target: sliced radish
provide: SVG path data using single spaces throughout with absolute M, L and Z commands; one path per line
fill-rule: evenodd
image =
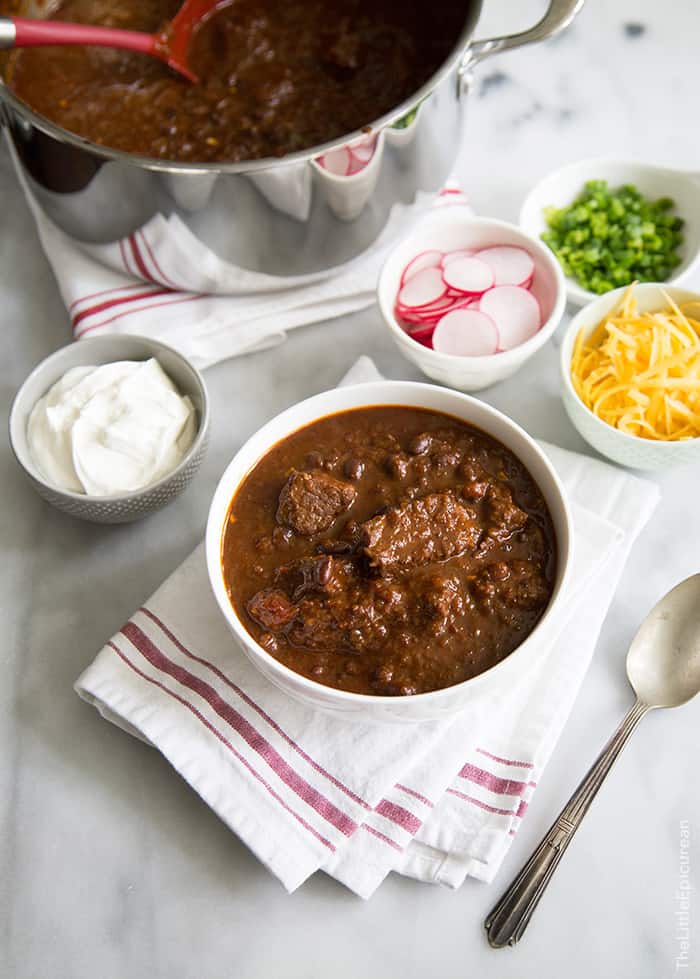
M 355 156 L 358 161 L 365 164 L 369 162 L 374 154 L 375 146 L 375 137 L 373 135 L 349 148 L 353 156 Z
M 319 161 L 322 166 L 331 173 L 337 176 L 344 176 L 348 175 L 351 167 L 351 155 L 347 148 L 344 147 L 330 152 L 321 157 Z
M 454 261 L 463 258 L 471 257 L 476 254 L 476 250 L 470 249 L 458 249 L 460 250 L 455 250 L 445 253 L 442 259 L 442 266 L 445 267 Z
M 406 331 L 411 338 L 412 339 L 426 346 L 432 347 L 432 339 L 435 328 L 435 323 L 427 324 L 420 327 Z
M 413 310 L 415 314 L 422 317 L 434 314 L 442 314 L 455 305 L 456 301 L 454 297 L 448 296 L 444 296 L 433 302 L 427 305 L 419 307 Z
M 473 309 L 460 309 L 448 313 L 439 320 L 432 337 L 433 349 L 441 353 L 459 356 L 482 356 L 495 354 L 499 346 L 499 331 L 493 319 L 481 311 Z
M 432 322 L 436 323 L 441 316 L 451 311 L 475 305 L 478 307 L 478 301 L 468 296 L 461 295 L 457 296 L 446 296 L 428 305 L 416 308 L 407 308 L 397 303 L 395 313 L 400 320 L 413 324 Z
M 403 285 L 418 272 L 426 268 L 431 268 L 439 266 L 443 256 L 442 251 L 432 250 L 428 250 L 418 254 L 404 269 L 401 279 L 401 285 Z
M 450 263 L 443 269 L 442 276 L 446 286 L 464 294 L 479 294 L 494 286 L 494 277 L 489 265 L 475 257 L 463 257 Z
M 500 337 L 499 349 L 509 350 L 525 342 L 537 333 L 541 325 L 541 310 L 538 302 L 528 290 L 517 286 L 505 285 L 494 287 L 482 296 L 479 303 L 479 310 L 493 319 L 497 324 Z
M 427 306 L 442 298 L 447 291 L 447 287 L 442 277 L 442 271 L 438 268 L 424 268 L 411 277 L 402 288 L 398 297 L 398 305 L 412 310 L 421 307 Z
M 350 160 L 348 168 L 344 176 L 352 176 L 364 169 L 365 164 L 361 163 L 354 158 L 354 156 L 350 155 Z
M 413 330 L 428 325 L 435 325 L 441 316 L 444 315 L 444 311 L 439 311 L 422 315 L 406 313 L 398 316 L 400 323 L 408 330 Z
M 513 285 L 525 287 L 531 282 L 534 271 L 534 262 L 529 253 L 522 248 L 504 245 L 488 247 L 477 252 L 476 256 L 488 265 L 492 271 L 495 285 Z

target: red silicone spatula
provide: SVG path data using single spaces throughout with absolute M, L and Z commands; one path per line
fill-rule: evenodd
M 159 32 L 154 34 L 58 21 L 8 17 L 0 17 L 0 49 L 20 47 L 64 45 L 91 45 L 111 47 L 139 52 L 157 58 L 190 81 L 196 83 L 199 79 L 189 66 L 187 57 L 191 35 L 196 26 L 213 10 L 221 4 L 221 0 L 186 0 L 175 17 Z

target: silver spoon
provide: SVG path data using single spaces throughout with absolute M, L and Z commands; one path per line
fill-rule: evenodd
M 700 692 L 700 573 L 681 582 L 661 599 L 644 620 L 630 647 L 627 658 L 627 674 L 637 699 L 533 854 L 484 921 L 489 943 L 494 949 L 514 945 L 520 940 L 543 893 L 573 836 L 614 762 L 641 718 L 651 709 L 681 706 Z

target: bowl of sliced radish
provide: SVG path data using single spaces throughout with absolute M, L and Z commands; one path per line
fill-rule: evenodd
M 515 226 L 500 220 L 470 216 L 461 206 L 436 210 L 392 251 L 379 277 L 378 301 L 384 319 L 398 348 L 428 376 L 449 386 L 463 390 L 479 390 L 511 375 L 550 338 L 562 318 L 566 301 L 565 279 L 558 263 L 547 247 Z

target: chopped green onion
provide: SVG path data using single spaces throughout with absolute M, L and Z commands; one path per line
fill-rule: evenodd
M 394 123 L 392 128 L 399 130 L 408 128 L 412 124 L 416 117 L 420 103 L 419 104 Z
M 676 249 L 683 243 L 683 219 L 671 213 L 675 203 L 668 197 L 653 201 L 644 197 L 634 185 L 626 185 L 611 191 L 605 180 L 591 180 L 586 183 L 582 192 L 568 207 L 546 207 L 544 213 L 548 229 L 541 236 L 557 257 L 565 273 L 589 291 L 600 293 L 637 281 L 664 281 L 682 261 Z

